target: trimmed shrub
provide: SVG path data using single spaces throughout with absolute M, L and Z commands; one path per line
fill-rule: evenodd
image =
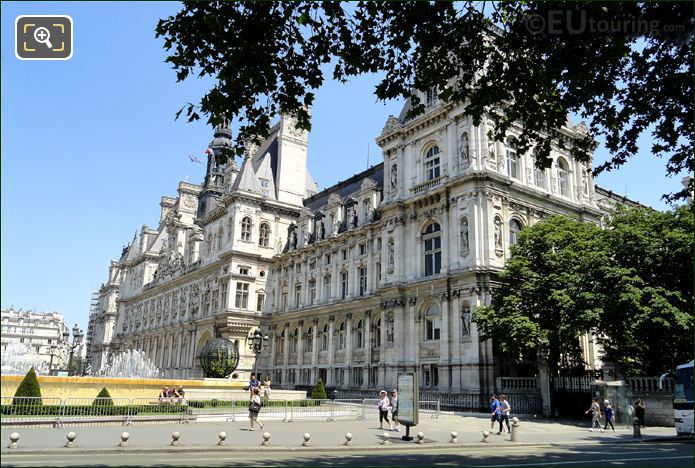
M 323 400 L 327 399 L 327 397 L 324 385 L 322 379 L 319 378 L 317 383 L 315 387 L 313 389 L 311 395 L 312 399 L 318 400 L 319 399 L 323 399 Z
M 20 384 L 14 396 L 13 405 L 42 405 L 41 394 L 40 388 L 36 373 L 33 367 L 31 367 Z M 32 399 L 37 398 L 39 399 Z
M 105 386 L 99 393 L 93 402 L 91 406 L 114 406 L 113 400 Z

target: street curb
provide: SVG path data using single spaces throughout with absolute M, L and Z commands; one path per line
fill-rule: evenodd
M 384 446 L 377 443 L 373 445 L 335 446 L 312 446 L 308 447 L 298 446 L 240 446 L 201 446 L 197 445 L 164 447 L 108 448 L 50 448 L 38 449 L 22 448 L 12 449 L 4 448 L 0 451 L 0 455 L 25 454 L 92 454 L 96 453 L 105 454 L 123 454 L 168 453 L 191 452 L 199 453 L 212 452 L 251 452 L 266 453 L 289 452 L 357 452 L 376 449 L 382 452 L 390 452 L 436 450 L 452 448 L 460 449 L 469 448 L 488 448 L 493 450 L 500 447 L 502 443 L 479 443 L 428 443 L 421 445 L 414 443 L 405 444 L 397 443 L 388 446 Z M 667 442 L 693 443 L 693 437 L 664 436 L 666 437 L 652 437 L 640 439 L 583 441 L 548 443 L 530 443 L 518 442 L 513 444 L 518 447 L 549 447 L 584 446 L 610 444 L 634 444 L 654 442 L 658 443 Z

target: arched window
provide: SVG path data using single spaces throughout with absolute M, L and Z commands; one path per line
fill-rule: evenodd
M 441 265 L 441 229 L 438 223 L 433 222 L 428 225 L 423 233 L 424 250 L 425 276 L 429 276 L 440 273 Z
M 517 219 L 512 219 L 509 223 L 509 246 L 517 244 L 517 236 L 522 227 L 521 223 Z
M 341 322 L 339 326 L 338 341 L 338 349 L 344 349 L 345 347 L 345 322 Z
M 559 194 L 564 196 L 568 196 L 569 189 L 568 182 L 568 171 L 566 163 L 562 159 L 558 159 L 556 166 L 557 176 L 558 190 Z
M 328 349 L 329 333 L 329 326 L 326 324 L 323 329 L 321 345 L 321 351 L 325 351 Z
M 518 178 L 518 157 L 515 143 L 507 139 L 506 152 L 507 174 L 510 178 Z
M 358 350 L 364 347 L 364 324 L 362 319 L 360 319 L 357 323 L 355 338 L 355 346 Z
M 296 354 L 298 347 L 299 333 L 299 329 L 295 329 L 293 334 L 291 338 L 292 338 L 291 343 L 291 352 Z
M 425 320 L 426 324 L 425 329 L 425 340 L 440 340 L 441 320 L 441 313 L 439 307 L 433 304 L 427 310 L 425 314 Z
M 241 240 L 246 241 L 250 241 L 251 239 L 251 235 L 252 223 L 251 218 L 247 216 L 242 219 L 241 226 Z
M 269 247 L 270 235 L 270 226 L 267 222 L 260 223 L 259 232 L 259 246 L 265 247 Z
M 440 177 L 440 159 L 439 155 L 440 151 L 439 147 L 435 145 L 428 150 L 426 154 L 425 161 L 425 171 L 427 180 L 431 180 Z
M 545 169 L 540 169 L 536 166 L 537 158 L 538 158 L 535 151 L 532 162 L 533 163 L 534 185 L 540 188 L 545 188 Z

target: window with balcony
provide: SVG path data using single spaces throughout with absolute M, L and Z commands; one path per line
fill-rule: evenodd
M 439 154 L 440 152 L 439 147 L 435 145 L 428 150 L 425 157 L 425 172 L 426 180 L 432 180 L 438 178 L 440 175 L 440 158 Z

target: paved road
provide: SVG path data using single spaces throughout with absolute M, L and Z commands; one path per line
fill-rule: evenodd
M 110 453 L 72 454 L 68 453 L 45 455 L 28 453 L 3 456 L 1 466 L 7 467 L 44 466 L 50 467 L 69 466 L 261 466 L 267 467 L 282 466 L 336 466 L 340 467 L 357 466 L 457 466 L 484 468 L 511 467 L 543 467 L 582 468 L 595 466 L 666 467 L 693 467 L 692 444 L 667 442 L 648 442 L 635 444 L 600 444 L 575 447 L 504 446 L 498 447 L 434 449 L 400 451 L 395 445 L 393 450 L 370 450 L 363 448 L 336 453 L 327 449 L 321 449 L 286 452 L 245 452 L 235 449 L 220 451 L 197 453 L 184 449 L 178 453 L 130 453 L 118 454 Z

